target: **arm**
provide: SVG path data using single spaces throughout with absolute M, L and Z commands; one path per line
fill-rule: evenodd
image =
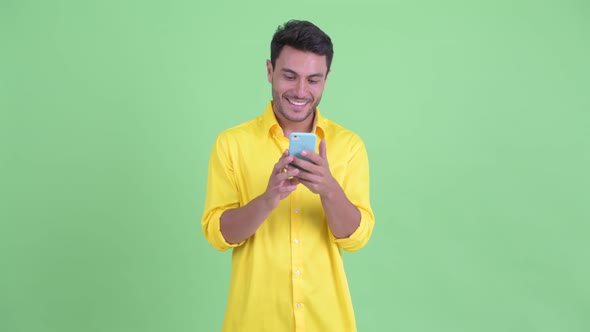
M 347 238 L 357 230 L 360 224 L 361 216 L 359 209 L 350 202 L 340 185 L 334 180 L 333 189 L 322 195 L 320 197 L 327 221 L 329 227 L 336 239 Z
M 227 210 L 223 212 L 220 218 L 220 231 L 228 244 L 237 244 L 242 242 L 252 236 L 263 222 L 278 205 L 280 201 L 289 195 L 297 186 L 298 180 L 292 177 L 299 173 L 299 169 L 291 169 L 286 172 L 284 170 L 294 158 L 287 155 L 287 151 L 285 151 L 279 160 L 274 166 L 265 192 L 242 207 Z
M 302 184 L 309 188 L 312 192 L 319 194 L 326 217 L 328 225 L 334 237 L 338 239 L 347 238 L 353 234 L 359 227 L 361 220 L 361 214 L 359 210 L 347 197 L 343 189 L 333 176 L 330 171 L 327 159 L 326 142 L 322 140 L 319 146 L 320 155 L 307 151 L 301 153 L 312 161 L 312 163 L 299 159 L 294 162 L 310 172 L 302 172 L 297 176 Z

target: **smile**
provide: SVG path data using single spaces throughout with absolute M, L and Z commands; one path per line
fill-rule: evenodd
M 310 102 L 309 101 L 297 102 L 294 101 L 288 98 L 286 98 L 288 102 L 292 104 L 293 105 L 298 106 L 300 106 L 298 107 L 303 106 Z

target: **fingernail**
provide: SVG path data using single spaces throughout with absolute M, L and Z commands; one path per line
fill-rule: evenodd
M 304 150 L 300 153 L 304 156 L 307 155 L 307 152 L 308 151 Z

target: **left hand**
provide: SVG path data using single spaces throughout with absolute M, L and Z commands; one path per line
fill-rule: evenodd
M 295 157 L 292 163 L 302 168 L 307 171 L 300 171 L 295 177 L 299 179 L 299 182 L 307 187 L 311 191 L 322 196 L 328 195 L 331 192 L 338 189 L 339 185 L 330 172 L 327 156 L 326 142 L 324 138 L 319 145 L 319 155 L 312 151 L 306 150 L 302 151 L 302 155 L 309 159 L 311 162 Z

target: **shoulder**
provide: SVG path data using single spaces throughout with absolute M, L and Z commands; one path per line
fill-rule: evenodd
M 360 135 L 352 130 L 345 127 L 331 120 L 324 118 L 323 121 L 323 128 L 325 135 L 326 140 L 329 145 L 331 142 L 348 146 L 350 148 L 364 148 L 364 143 Z
M 261 128 L 261 121 L 260 116 L 252 119 L 232 127 L 225 129 L 218 134 L 216 141 L 219 143 L 229 144 L 252 139 L 260 132 Z

